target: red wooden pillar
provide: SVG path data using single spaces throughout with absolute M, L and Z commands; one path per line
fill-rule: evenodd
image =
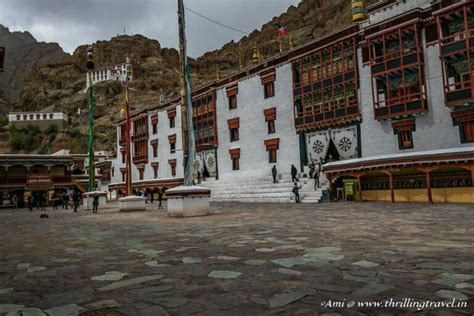
M 394 203 L 395 201 L 394 189 L 393 178 L 393 174 L 390 172 L 388 172 L 389 177 L 389 181 L 391 194 L 391 202 Z
M 433 203 L 432 194 L 431 183 L 431 179 L 430 170 L 427 170 L 425 171 L 426 175 L 427 190 L 428 194 L 428 201 L 431 203 Z
M 357 175 L 357 189 L 358 201 L 361 202 L 362 202 L 362 193 L 361 176 L 359 175 Z
M 471 168 L 471 179 L 472 185 L 474 188 L 474 166 L 471 166 L 470 170 Z

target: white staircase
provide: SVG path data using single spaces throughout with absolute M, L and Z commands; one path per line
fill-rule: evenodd
M 272 175 L 248 178 L 250 177 L 226 179 L 221 180 L 209 179 L 200 183 L 211 190 L 210 202 L 226 202 L 273 203 L 289 203 L 294 201 L 294 194 L 292 193 L 293 185 L 290 174 L 279 175 L 278 183 L 273 183 Z M 314 180 L 301 177 L 297 178 L 301 181 L 297 184 L 301 186 L 300 193 L 301 202 L 306 203 L 319 203 L 322 197 L 322 192 L 327 186 L 327 181 L 323 174 L 321 174 L 321 184 L 320 189 L 314 190 Z

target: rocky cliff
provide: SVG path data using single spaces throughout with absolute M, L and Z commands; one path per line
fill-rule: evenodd
M 5 72 L 0 77 L 0 99 L 3 104 L 0 107 L 0 115 L 5 113 L 9 109 L 8 105 L 16 98 L 20 95 L 23 89 L 25 79 L 33 72 L 50 63 L 55 63 L 67 57 L 61 48 L 57 43 L 38 43 L 29 32 L 10 32 L 8 28 L 0 25 L 0 45 L 6 47 L 5 66 Z

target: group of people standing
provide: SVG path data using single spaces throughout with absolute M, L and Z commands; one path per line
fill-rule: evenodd
M 320 185 L 320 175 L 322 163 L 322 160 L 316 162 L 312 161 L 309 166 L 309 178 L 314 180 L 314 190 L 318 189 Z M 291 165 L 291 177 L 294 184 L 292 191 L 295 197 L 295 202 L 300 204 L 300 196 L 299 191 L 302 186 L 298 186 L 299 179 L 297 177 L 298 172 L 297 168 L 293 165 Z M 273 183 L 277 183 L 278 172 L 275 164 L 272 168 Z
M 143 197 L 145 198 L 145 202 L 147 205 L 148 200 L 148 196 L 150 196 L 150 201 L 153 205 L 154 199 L 154 194 L 152 191 L 151 193 L 145 190 L 139 189 L 136 193 L 137 196 Z M 156 193 L 157 194 L 158 202 L 158 207 L 159 209 L 163 209 L 162 203 L 163 199 L 163 190 L 158 189 Z

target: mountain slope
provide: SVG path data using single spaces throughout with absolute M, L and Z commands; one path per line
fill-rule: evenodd
M 34 71 L 50 63 L 59 61 L 68 56 L 66 55 L 57 43 L 38 43 L 29 32 L 10 32 L 8 28 L 0 25 L 0 45 L 6 47 L 5 66 L 5 72 L 0 77 L 0 97 L 6 104 L 10 104 L 14 99 L 20 95 L 23 89 L 25 78 Z M 8 110 L 4 107 L 0 107 L 0 115 Z
M 285 25 L 296 46 L 351 23 L 351 1 L 347 0 L 324 1 L 320 0 L 302 0 L 297 7 L 292 6 L 284 13 L 265 24 L 261 28 L 244 37 L 238 42 L 229 42 L 220 49 L 205 54 L 196 60 L 190 59 L 191 83 L 194 88 L 215 79 L 218 67 L 221 77 L 230 75 L 251 64 L 255 45 L 264 59 L 280 54 L 276 26 L 279 22 Z M 84 123 L 84 115 L 87 111 L 87 96 L 84 92 L 85 84 L 85 61 L 87 45 L 79 46 L 71 56 L 67 55 L 63 58 L 56 57 L 63 55 L 51 46 L 51 51 L 44 58 L 55 63 L 38 68 L 38 62 L 33 62 L 32 71 L 26 80 L 18 80 L 15 91 L 9 91 L 9 101 L 20 91 L 23 91 L 11 104 L 16 110 L 30 110 L 51 109 L 60 110 L 68 114 L 71 120 L 71 130 L 68 135 L 86 135 L 87 127 Z M 140 35 L 133 36 L 117 36 L 108 41 L 99 41 L 93 44 L 96 66 L 100 68 L 113 66 L 124 61 L 127 56 L 135 60 L 139 66 L 130 85 L 130 95 L 132 110 L 140 107 L 158 103 L 160 94 L 169 98 L 179 93 L 179 55 L 176 49 L 162 48 L 159 42 Z M 120 117 L 120 110 L 124 97 L 122 84 L 118 82 L 105 82 L 97 84 L 95 92 L 96 100 L 96 121 L 97 149 L 114 149 L 115 131 L 111 124 Z M 69 140 L 66 133 L 57 137 L 50 145 L 55 149 L 61 149 Z M 31 45 L 38 45 L 28 32 L 14 35 L 19 42 L 29 41 Z M 283 50 L 290 49 L 288 36 L 282 40 Z M 33 54 L 25 46 L 22 54 Z M 85 148 L 77 148 L 76 151 L 85 151 Z M 367 2 L 368 5 L 376 0 L 372 0 Z M 7 147 L 2 151 L 9 151 Z

